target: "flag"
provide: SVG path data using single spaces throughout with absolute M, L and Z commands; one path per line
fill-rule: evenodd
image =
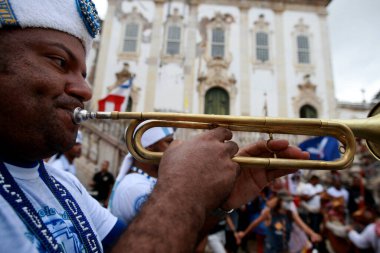
M 126 111 L 127 106 L 132 87 L 133 85 L 134 75 L 131 76 L 131 77 L 121 84 L 112 89 L 110 93 L 104 98 L 98 101 L 98 110 L 101 111 L 122 111 L 122 112 Z
M 340 158 L 339 145 L 339 143 L 335 138 L 327 136 L 322 136 L 318 137 L 315 137 L 307 140 L 298 145 L 304 151 L 308 151 L 310 154 L 310 159 L 313 160 L 319 160 L 332 161 L 337 159 Z

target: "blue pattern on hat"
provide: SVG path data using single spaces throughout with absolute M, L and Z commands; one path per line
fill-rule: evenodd
M 0 27 L 5 26 L 19 26 L 19 24 L 16 17 L 14 13 L 11 5 L 8 0 L 0 0 Z
M 90 0 L 76 0 L 78 11 L 88 31 L 93 38 L 99 33 L 100 29 L 100 23 L 97 10 L 96 9 L 95 4 Z

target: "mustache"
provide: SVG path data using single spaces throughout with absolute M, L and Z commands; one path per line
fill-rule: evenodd
M 75 108 L 79 107 L 83 109 L 84 108 L 84 104 L 80 99 L 73 97 L 63 96 L 65 97 L 61 97 L 55 100 L 54 106 L 57 108 L 62 108 L 70 111 L 73 112 Z

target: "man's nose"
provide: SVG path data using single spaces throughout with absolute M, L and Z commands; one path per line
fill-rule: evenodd
M 92 91 L 90 86 L 86 79 L 85 80 L 82 76 L 81 78 L 75 78 L 77 79 L 71 81 L 67 86 L 66 84 L 66 92 L 70 95 L 80 98 L 82 101 L 82 102 L 90 100 L 92 96 Z

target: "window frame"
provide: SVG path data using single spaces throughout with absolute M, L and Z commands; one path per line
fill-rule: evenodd
M 124 31 L 123 41 L 122 48 L 122 52 L 125 53 L 130 54 L 137 53 L 139 40 L 140 24 L 134 21 L 126 23 Z M 136 35 L 134 36 L 129 36 L 127 35 L 128 31 L 128 27 L 130 26 L 132 25 L 136 26 Z M 134 51 L 129 51 L 125 50 L 126 46 L 126 43 L 132 41 L 134 42 Z
M 226 30 L 221 27 L 215 27 L 211 28 L 211 45 L 210 50 L 211 50 L 210 54 L 213 59 L 223 59 L 225 58 L 226 40 Z M 216 31 L 221 31 L 222 36 L 219 37 L 221 37 L 223 41 L 222 42 L 218 41 L 216 41 L 213 39 L 217 36 L 214 36 Z M 222 51 L 222 55 L 214 55 L 214 50 L 220 50 L 220 46 L 222 48 L 221 53 Z

